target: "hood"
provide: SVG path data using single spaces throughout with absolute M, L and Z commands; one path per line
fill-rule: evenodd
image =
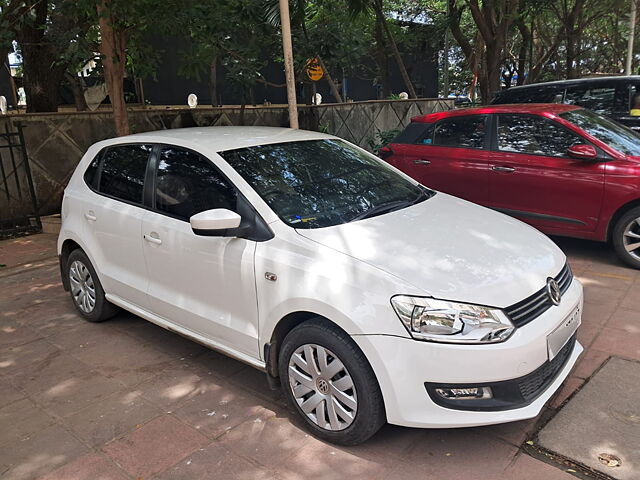
M 494 211 L 439 192 L 433 197 L 411 207 L 371 218 L 326 228 L 296 230 L 300 235 L 371 265 L 408 283 L 436 298 L 504 308 L 525 298 L 544 287 L 547 279 L 558 274 L 566 262 L 564 253 L 545 235 L 520 221 Z

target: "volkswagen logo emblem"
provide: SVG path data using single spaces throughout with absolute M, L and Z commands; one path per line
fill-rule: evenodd
M 561 298 L 561 292 L 558 283 L 552 278 L 548 278 L 546 288 L 547 294 L 552 304 L 556 306 L 560 304 Z

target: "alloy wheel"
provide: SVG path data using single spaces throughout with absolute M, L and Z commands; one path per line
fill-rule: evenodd
M 357 411 L 357 396 L 352 377 L 341 360 L 332 352 L 328 349 L 315 344 L 305 344 L 296 349 L 290 358 L 288 367 L 289 383 L 294 398 L 300 408 L 309 419 L 321 428 L 332 431 L 338 431 L 346 429 L 354 421 Z
M 625 249 L 630 256 L 637 260 L 640 260 L 640 218 L 636 218 L 629 223 L 625 228 L 623 235 L 623 244 Z
M 69 271 L 69 276 L 71 291 L 75 303 L 82 312 L 89 314 L 94 310 L 96 301 L 95 285 L 89 269 L 80 260 L 74 260 L 70 266 Z

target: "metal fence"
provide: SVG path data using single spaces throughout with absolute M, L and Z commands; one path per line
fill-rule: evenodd
M 0 239 L 41 231 L 41 225 L 33 181 L 26 151 L 23 133 L 21 126 L 16 126 L 16 131 L 10 131 L 9 126 L 5 124 L 5 131 L 0 133 Z

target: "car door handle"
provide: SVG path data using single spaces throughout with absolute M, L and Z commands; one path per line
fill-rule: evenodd
M 492 170 L 500 172 L 511 173 L 515 171 L 515 168 L 506 166 L 494 166 L 493 165 Z
M 431 164 L 431 161 L 424 159 L 417 159 L 413 161 L 413 164 L 418 165 L 427 165 Z
M 97 219 L 94 212 L 92 211 L 90 211 L 86 213 L 85 212 L 84 216 L 86 220 L 91 221 L 96 221 Z
M 162 241 L 155 232 L 152 232 L 152 233 L 148 235 L 146 234 L 142 237 L 148 242 L 153 243 L 158 245 L 162 244 Z

